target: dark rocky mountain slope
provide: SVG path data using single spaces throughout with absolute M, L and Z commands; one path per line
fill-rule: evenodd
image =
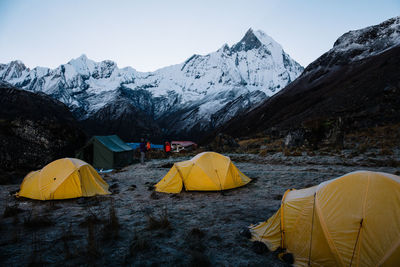
M 75 150 L 84 144 L 86 137 L 66 105 L 42 93 L 34 93 L 18 89 L 6 83 L 0 82 L 0 173 L 0 183 L 6 183 L 11 182 L 16 178 L 19 183 L 27 172 L 33 170 L 37 169 L 54 160 L 63 157 L 74 156 Z
M 152 117 L 136 107 L 129 101 L 123 98 L 119 98 L 112 103 L 105 105 L 91 116 L 80 122 L 83 128 L 90 135 L 109 135 L 117 133 L 123 140 L 130 141 L 139 141 L 132 139 L 132 136 L 148 138 L 154 142 L 162 142 L 162 136 L 163 136 L 159 127 L 154 121 Z
M 347 33 L 338 39 L 333 48 L 308 66 L 301 76 L 277 94 L 267 100 L 256 108 L 230 121 L 218 129 L 217 133 L 223 133 L 236 137 L 248 137 L 261 136 L 286 137 L 286 142 L 290 143 L 297 139 L 299 145 L 307 142 L 316 145 L 324 140 L 337 145 L 341 145 L 343 134 L 362 130 L 367 128 L 400 123 L 400 26 L 400 18 L 397 17 L 378 25 Z

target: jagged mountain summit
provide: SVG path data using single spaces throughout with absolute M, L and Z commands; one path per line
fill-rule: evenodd
M 28 91 L 43 92 L 66 104 L 80 121 L 96 122 L 99 129 L 107 129 L 106 133 L 113 132 L 118 133 L 127 139 L 133 138 L 131 129 L 133 125 L 140 128 L 134 135 L 155 133 L 176 136 L 197 136 L 225 122 L 243 110 L 253 106 L 277 92 L 299 76 L 304 69 L 287 54 L 278 43 L 261 31 L 249 29 L 242 40 L 230 47 L 226 44 L 216 51 L 206 55 L 194 55 L 181 64 L 174 65 L 151 72 L 139 72 L 130 67 L 120 69 L 113 61 L 94 62 L 83 55 L 53 69 L 38 67 L 29 70 L 21 61 L 13 61 L 8 64 L 0 64 L 0 79 Z M 102 127 L 101 121 L 117 121 L 129 109 L 129 116 L 145 117 L 146 121 L 132 125 L 128 123 L 113 123 L 114 127 Z M 124 110 L 112 108 L 113 103 L 125 106 Z M 90 133 L 104 134 L 91 131 L 87 128 Z
M 348 32 L 339 37 L 332 48 L 305 68 L 301 76 L 278 93 L 258 105 L 256 109 L 246 112 L 225 124 L 215 132 L 223 133 L 236 137 L 248 137 L 262 133 L 284 137 L 288 132 L 306 139 L 311 143 L 315 144 L 324 138 L 331 139 L 338 143 L 343 142 L 343 133 L 354 133 L 363 129 L 372 128 L 382 126 L 397 128 L 400 121 L 400 78 L 399 74 L 400 58 L 400 17 L 396 17 L 376 25 Z

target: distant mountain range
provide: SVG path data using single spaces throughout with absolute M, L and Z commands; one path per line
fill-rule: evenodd
M 246 110 L 254 107 L 262 101 L 278 92 L 301 74 L 303 68 L 287 54 L 278 43 L 261 31 L 249 29 L 239 42 L 230 47 L 226 44 L 216 51 L 206 55 L 193 55 L 183 63 L 163 68 L 153 72 L 139 72 L 130 67 L 121 69 L 112 61 L 93 62 L 84 55 L 54 69 L 39 67 L 29 69 L 21 61 L 13 61 L 7 64 L 0 64 L 0 79 L 22 89 L 33 92 L 42 92 L 66 104 L 89 134 L 107 134 L 116 133 L 126 140 L 136 140 L 142 136 L 153 138 L 169 137 L 197 139 Z
M 304 141 L 315 143 L 327 138 L 339 139 L 343 133 L 355 132 L 366 128 L 400 123 L 400 17 L 395 17 L 377 25 L 358 30 L 348 32 L 338 38 L 331 49 L 309 65 L 298 78 L 272 97 L 259 104 L 257 108 L 244 112 L 219 128 L 214 134 L 223 133 L 236 137 L 264 136 L 269 135 L 281 137 L 298 135 Z

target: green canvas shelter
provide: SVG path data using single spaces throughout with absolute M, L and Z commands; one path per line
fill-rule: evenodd
M 111 135 L 109 136 L 93 136 L 82 149 L 78 152 L 77 157 L 91 164 L 98 169 L 110 169 L 123 167 L 128 165 L 133 162 L 134 150 L 129 146 L 116 135 Z

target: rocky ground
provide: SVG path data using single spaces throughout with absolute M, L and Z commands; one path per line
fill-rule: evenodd
M 395 150 L 394 154 L 370 157 L 366 155 L 351 156 L 346 150 L 337 155 L 323 154 L 302 154 L 294 156 L 285 156 L 281 153 L 263 156 L 246 154 L 233 154 L 229 155 L 241 171 L 253 179 L 251 183 L 244 187 L 223 192 L 184 192 L 174 195 L 153 192 L 152 186 L 162 178 L 174 162 L 189 159 L 189 156 L 177 158 L 149 160 L 144 167 L 137 163 L 118 171 L 102 175 L 109 184 L 112 195 L 60 201 L 49 201 L 45 202 L 14 198 L 10 193 L 18 190 L 19 184 L 1 186 L 0 197 L 2 213 L 0 221 L 0 266 L 48 265 L 73 266 L 79 265 L 190 266 L 283 266 L 273 253 L 256 253 L 252 243 L 240 233 L 246 226 L 268 219 L 279 207 L 281 198 L 286 189 L 308 187 L 356 170 L 371 170 L 399 174 L 400 170 L 398 163 L 399 151 Z

